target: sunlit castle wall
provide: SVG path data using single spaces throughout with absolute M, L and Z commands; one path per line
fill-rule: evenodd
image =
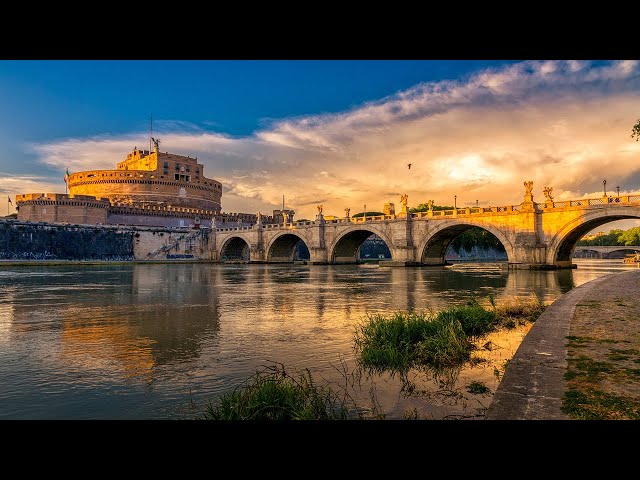
M 36 222 L 84 224 L 107 224 L 108 212 L 111 203 L 106 199 L 98 199 L 92 196 L 74 195 L 50 193 L 31 193 L 16 196 L 16 204 L 18 208 L 17 220 Z
M 204 166 L 197 162 L 197 158 L 155 151 L 151 152 L 134 148 L 124 161 L 117 163 L 117 170 L 100 170 L 71 173 L 69 180 L 69 192 L 73 195 L 84 195 L 108 199 L 114 205 L 136 207 L 170 207 L 191 208 L 219 213 L 221 209 L 222 184 L 204 176 Z

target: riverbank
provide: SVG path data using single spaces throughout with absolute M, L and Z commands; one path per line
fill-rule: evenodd
M 637 300 L 640 283 L 640 269 L 607 275 L 586 283 L 568 292 L 546 309 L 524 340 L 511 361 L 488 409 L 485 419 L 593 419 L 638 418 L 640 410 L 640 305 Z
M 65 266 L 88 265 L 122 265 L 145 264 L 209 264 L 220 263 L 209 260 L 193 259 L 161 259 L 157 260 L 120 260 L 116 261 L 108 260 L 0 260 L 0 269 L 4 266 L 14 267 L 15 266 L 25 266 L 29 267 L 42 266 Z

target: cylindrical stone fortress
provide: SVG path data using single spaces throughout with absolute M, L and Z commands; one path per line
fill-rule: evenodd
M 99 170 L 78 172 L 70 175 L 68 183 L 70 195 L 80 195 L 91 196 L 99 198 L 108 198 L 112 205 L 118 205 L 134 207 L 184 207 L 212 211 L 218 214 L 221 208 L 222 183 L 204 176 L 204 166 L 198 163 L 196 158 L 156 151 L 152 152 L 135 148 L 123 162 L 117 163 L 117 170 Z

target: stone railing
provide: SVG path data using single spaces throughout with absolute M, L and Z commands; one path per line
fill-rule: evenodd
M 588 199 L 555 201 L 551 202 L 538 203 L 538 207 L 542 209 L 562 208 L 608 204 L 631 203 L 636 203 L 640 202 L 640 195 L 622 195 L 624 196 L 592 198 Z

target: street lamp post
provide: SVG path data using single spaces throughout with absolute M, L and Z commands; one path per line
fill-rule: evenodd
M 619 197 L 619 192 L 620 188 L 618 185 L 616 188 L 617 192 L 617 196 Z
M 364 204 L 364 208 L 363 221 L 366 222 L 366 204 Z
M 480 201 L 476 200 L 476 205 L 477 209 L 479 205 L 478 202 Z
M 454 209 L 457 209 L 457 195 L 454 195 Z
M 606 178 L 605 180 L 604 178 L 603 183 L 604 196 L 607 196 L 606 191 Z

